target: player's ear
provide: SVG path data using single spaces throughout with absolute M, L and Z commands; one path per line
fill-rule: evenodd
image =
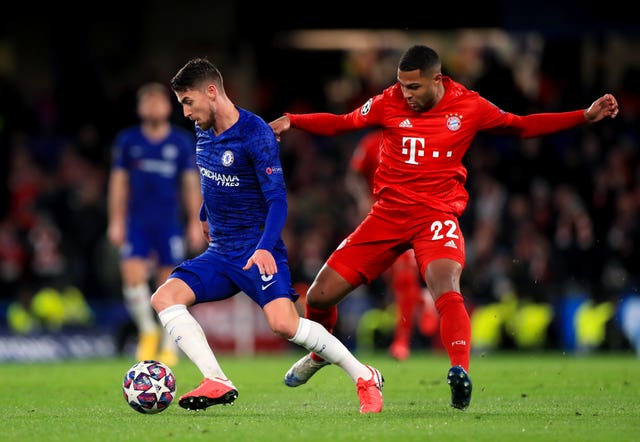
M 215 99 L 219 93 L 218 89 L 216 85 L 212 83 L 209 83 L 206 88 L 206 93 L 210 98 Z

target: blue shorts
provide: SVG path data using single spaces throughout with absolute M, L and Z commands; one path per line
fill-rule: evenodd
M 134 257 L 148 258 L 154 256 L 159 266 L 175 266 L 182 262 L 186 256 L 186 250 L 182 227 L 179 223 L 168 222 L 164 220 L 157 220 L 153 223 L 144 223 L 136 220 L 132 220 L 128 223 L 127 230 L 127 240 L 120 250 L 120 257 L 123 259 Z
M 299 296 L 292 287 L 290 271 L 287 257 L 274 251 L 274 257 L 279 271 L 273 275 L 260 275 L 258 268 L 254 265 L 248 270 L 242 270 L 248 258 L 230 260 L 208 248 L 204 253 L 192 259 L 187 260 L 173 270 L 169 278 L 178 278 L 182 280 L 193 290 L 196 299 L 195 304 L 221 300 L 229 298 L 240 292 L 244 292 L 262 308 L 271 301 L 278 298 L 287 298 L 295 302 Z

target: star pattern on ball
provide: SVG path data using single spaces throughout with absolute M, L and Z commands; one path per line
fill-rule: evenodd
M 139 413 L 148 414 L 154 414 L 166 410 L 173 400 L 176 389 L 175 378 L 170 368 L 164 364 L 160 362 L 152 360 L 145 360 L 134 364 L 125 374 L 122 387 L 125 399 L 130 407 Z

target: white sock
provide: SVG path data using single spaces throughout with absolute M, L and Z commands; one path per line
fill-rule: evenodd
M 148 284 L 139 284 L 135 286 L 125 286 L 123 290 L 125 305 L 140 333 L 152 333 L 158 329 L 158 325 L 156 321 L 155 313 L 150 303 L 151 293 Z
M 178 346 L 175 342 L 173 338 L 168 332 L 166 329 L 164 329 L 161 343 L 160 348 L 164 351 L 170 351 L 177 352 L 178 350 Z
M 185 354 L 200 370 L 204 377 L 209 378 L 219 378 L 223 380 L 227 380 L 214 354 L 200 325 L 190 313 L 185 305 L 173 305 L 158 313 L 161 323 L 178 346 Z
M 373 374 L 367 366 L 358 361 L 355 357 L 344 345 L 340 340 L 330 333 L 320 324 L 302 317 L 301 316 L 296 334 L 290 341 L 303 347 L 312 352 L 317 354 L 327 361 L 340 367 L 350 376 L 354 383 L 360 378 L 367 380 L 371 378 Z

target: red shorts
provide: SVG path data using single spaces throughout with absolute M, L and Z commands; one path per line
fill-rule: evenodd
M 372 210 L 362 222 L 338 247 L 327 260 L 327 264 L 355 287 L 363 283 L 368 284 L 377 278 L 392 265 L 395 260 L 407 250 L 413 248 L 420 273 L 424 275 L 428 264 L 435 259 L 448 258 L 456 261 L 465 267 L 465 247 L 464 238 L 459 226 L 457 217 L 451 214 L 419 206 L 392 208 L 376 203 Z

